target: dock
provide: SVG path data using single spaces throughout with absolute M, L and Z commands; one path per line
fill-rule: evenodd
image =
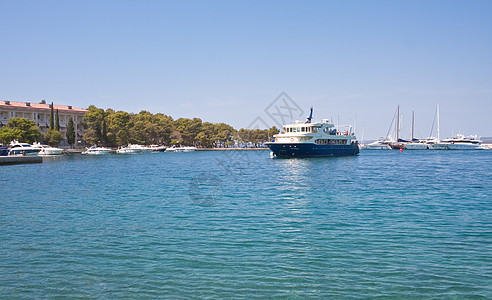
M 0 156 L 0 165 L 8 165 L 21 164 L 42 163 L 43 161 L 41 156 L 34 155 L 32 156 Z

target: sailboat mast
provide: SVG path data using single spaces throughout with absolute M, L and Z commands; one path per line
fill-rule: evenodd
M 412 132 L 411 130 L 412 142 L 414 139 L 414 111 L 412 111 Z
M 437 138 L 440 143 L 440 129 L 439 114 L 439 103 L 437 106 Z
M 400 126 L 399 121 L 400 114 L 399 111 L 399 104 L 397 107 L 397 122 L 396 137 L 396 142 L 398 142 L 399 138 L 399 129 L 400 131 L 399 126 Z

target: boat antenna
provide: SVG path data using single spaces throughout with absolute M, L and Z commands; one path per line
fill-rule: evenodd
M 310 114 L 308 118 L 307 118 L 305 123 L 307 124 L 311 123 L 312 119 L 313 111 L 313 107 L 311 106 L 310 110 Z

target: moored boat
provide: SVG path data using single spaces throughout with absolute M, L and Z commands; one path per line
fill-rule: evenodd
M 102 147 L 93 146 L 87 149 L 83 152 L 80 154 L 89 155 L 100 155 L 109 154 L 111 151 L 111 149 Z
M 133 154 L 144 153 L 148 153 L 152 152 L 152 148 L 147 147 L 142 145 L 134 144 L 129 144 L 128 146 L 124 147 L 120 147 L 116 152 L 120 154 Z
M 415 139 L 405 144 L 405 149 L 410 150 L 426 150 L 428 149 L 428 145 L 426 144 L 425 140 L 415 140 Z
M 326 119 L 321 122 L 311 123 L 313 110 L 311 107 L 310 115 L 304 123 L 299 121 L 292 124 L 284 125 L 281 133 L 274 135 L 274 141 L 265 143 L 272 153 L 272 157 L 288 158 L 303 157 L 349 156 L 350 155 L 357 155 L 359 151 L 358 143 L 350 125 L 343 125 L 336 128 L 335 125 Z
M 366 150 L 390 150 L 392 149 L 389 144 L 391 143 L 391 140 L 381 138 L 383 139 L 378 140 L 368 144 L 363 148 Z
M 47 155 L 62 155 L 63 153 L 63 149 L 59 148 L 52 147 L 48 145 L 40 144 L 39 142 L 33 144 L 33 148 L 38 148 L 42 150 L 37 154 L 42 156 Z
M 164 152 L 191 152 L 196 151 L 196 147 L 188 146 L 183 146 L 175 147 L 177 146 L 173 146 L 164 150 L 166 151 Z
M 486 148 L 482 146 L 482 141 L 476 135 L 470 136 L 464 136 L 463 134 L 459 134 L 455 136 L 455 137 L 443 140 L 444 141 L 441 142 L 446 143 L 448 149 L 451 150 L 482 150 Z
M 38 154 L 41 150 L 42 149 L 31 147 L 33 146 L 27 143 L 21 143 L 15 140 L 11 142 L 9 149 L 8 155 L 11 156 L 23 156 L 38 155 Z

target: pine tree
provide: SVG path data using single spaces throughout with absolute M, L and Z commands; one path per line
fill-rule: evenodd
M 74 123 L 72 118 L 70 118 L 67 125 L 67 130 L 66 135 L 68 144 L 70 144 L 73 148 L 73 144 L 75 143 L 75 128 Z
M 51 108 L 50 123 L 50 129 L 54 129 L 54 110 L 53 101 L 51 104 Z
M 59 112 L 57 108 L 56 113 L 55 126 L 55 130 L 58 131 L 60 131 L 60 125 L 59 116 Z

